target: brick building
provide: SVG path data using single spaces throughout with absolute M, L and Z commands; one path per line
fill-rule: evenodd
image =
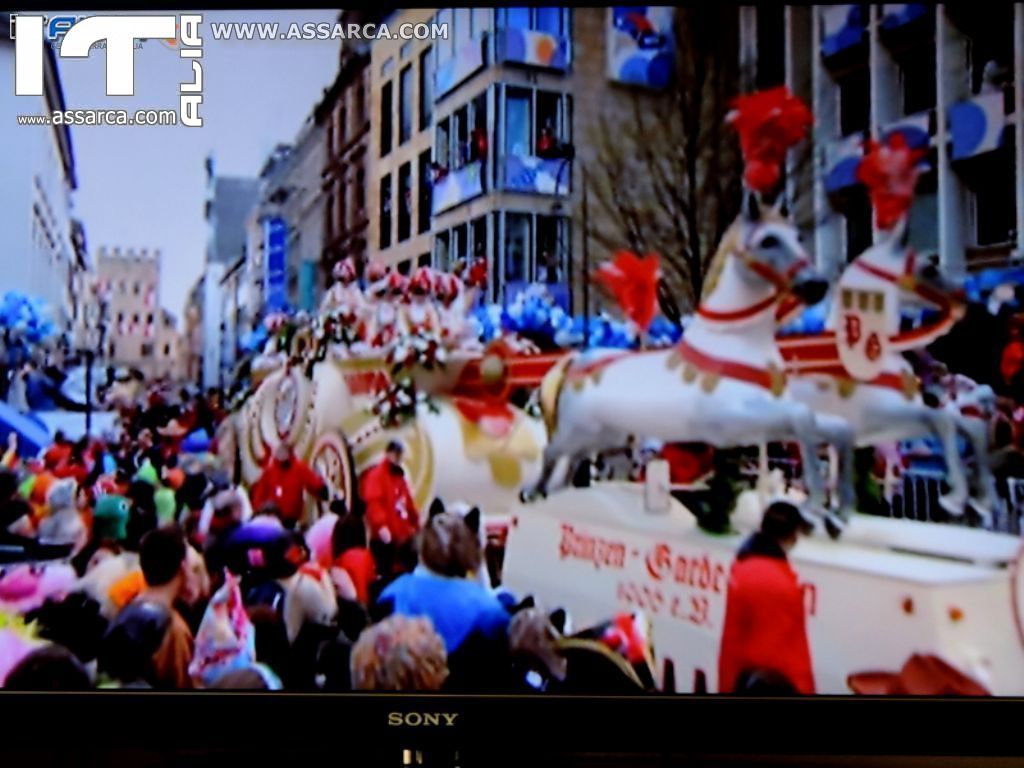
M 184 377 L 184 346 L 173 316 L 160 306 L 159 293 L 161 265 L 160 250 L 141 250 L 100 247 L 96 260 L 96 272 L 101 292 L 108 297 L 108 327 L 106 335 L 106 355 L 111 365 L 135 368 L 151 379 L 166 377 L 176 381 Z

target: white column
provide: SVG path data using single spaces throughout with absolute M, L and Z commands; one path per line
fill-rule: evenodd
M 808 6 L 786 6 L 784 19 L 785 39 L 785 82 L 792 92 L 809 105 L 813 102 L 812 72 L 814 59 L 811 49 L 813 7 Z M 786 197 L 790 204 L 794 220 L 801 224 L 810 223 L 813 227 L 814 217 L 814 143 L 806 142 L 790 152 L 787 160 Z M 814 238 L 809 238 L 808 251 L 812 259 L 816 251 Z
M 900 78 L 899 67 L 882 41 L 880 35 L 880 28 L 883 11 L 882 5 L 870 5 L 869 38 L 870 106 L 870 132 L 873 138 L 879 138 L 883 129 L 902 116 L 902 95 L 900 91 Z
M 827 148 L 839 136 L 838 119 L 838 89 L 821 62 L 821 6 L 812 6 L 811 11 L 811 50 L 810 54 L 812 97 L 812 108 L 815 118 L 815 125 L 812 135 L 813 146 L 814 234 L 814 250 L 817 267 L 827 276 L 837 277 L 844 261 L 843 234 L 843 219 L 831 207 L 824 185 L 824 178 L 827 171 Z
M 936 75 L 937 159 L 939 248 L 940 262 L 949 275 L 962 276 L 966 273 L 965 233 L 968 215 L 967 191 L 952 166 L 951 157 L 951 142 L 946 118 L 949 106 L 969 96 L 968 78 L 964 67 L 966 60 L 966 40 L 947 17 L 943 6 L 936 7 Z
M 1017 235 L 1015 256 L 1024 256 L 1024 111 L 1024 49 L 1024 5 L 1017 3 L 1014 7 L 1014 108 L 1016 211 L 1016 225 Z

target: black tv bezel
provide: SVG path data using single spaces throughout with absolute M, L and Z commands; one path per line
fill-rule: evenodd
M 1017 729 L 1009 727 L 1024 711 L 1024 698 L 971 699 L 828 696 L 765 699 L 728 696 L 656 695 L 637 697 L 600 697 L 283 693 L 90 691 L 79 693 L 19 693 L 0 691 L 0 711 L 6 712 L 3 752 L 29 748 L 44 753 L 89 749 L 173 751 L 183 754 L 250 747 L 268 737 L 273 743 L 313 749 L 368 750 L 377 753 L 402 750 L 451 750 L 506 759 L 541 755 L 540 749 L 553 747 L 562 752 L 727 755 L 749 758 L 777 755 L 1008 756 L 1024 755 L 1024 745 Z M 456 725 L 390 726 L 391 714 L 455 714 Z

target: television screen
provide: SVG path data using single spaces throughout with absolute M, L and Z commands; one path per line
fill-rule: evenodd
M 1024 696 L 1024 276 L 1022 35 L 1024 6 L 701 4 L 686 6 L 7 12 L 0 17 L 4 154 L 0 204 L 0 448 L 0 688 L 19 691 L 204 690 L 621 696 Z M 441 712 L 394 712 L 395 726 L 444 725 Z

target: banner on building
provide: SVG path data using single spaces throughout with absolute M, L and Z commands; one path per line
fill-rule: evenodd
M 287 306 L 287 239 L 288 229 L 286 220 L 279 217 L 268 217 L 264 222 L 265 275 L 264 283 L 266 304 L 267 311 L 284 311 Z
M 614 81 L 656 89 L 665 88 L 671 82 L 675 60 L 675 43 L 673 33 L 673 22 L 675 11 L 673 7 L 637 7 L 614 7 L 610 9 L 609 27 L 607 31 L 608 77 Z

